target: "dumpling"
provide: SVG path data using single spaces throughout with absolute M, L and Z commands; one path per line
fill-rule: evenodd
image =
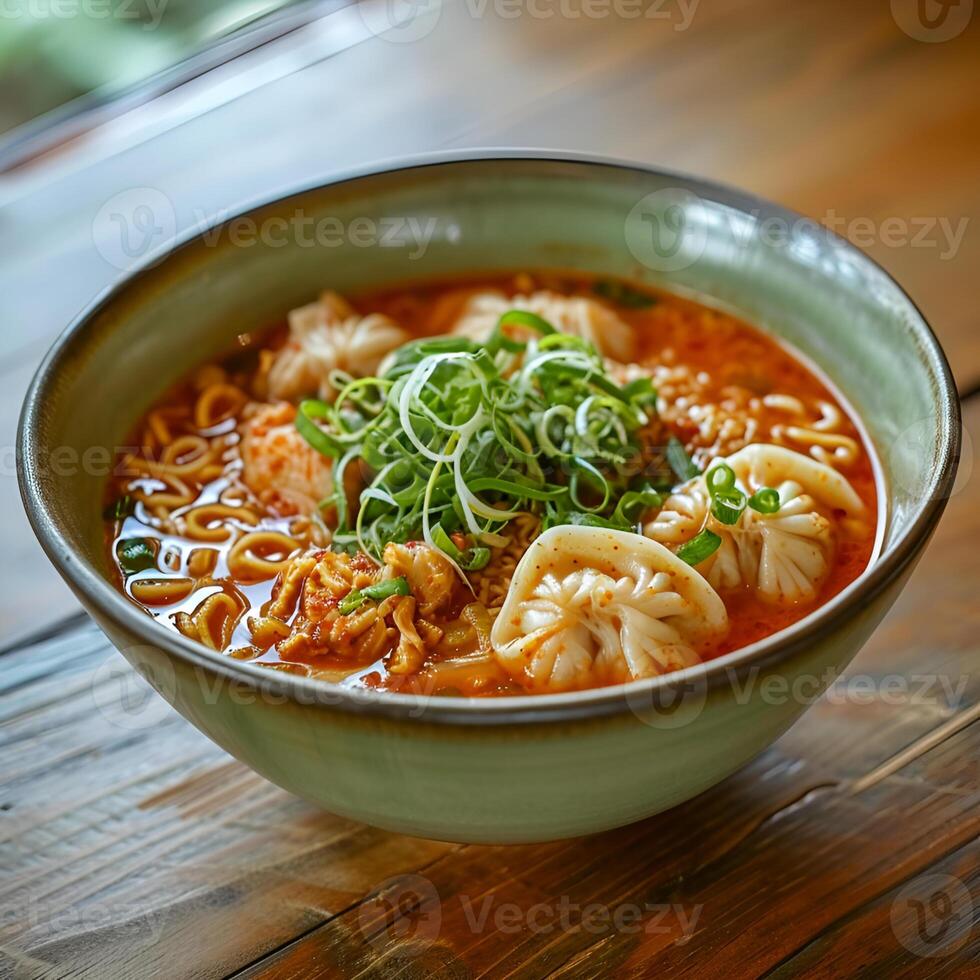
M 291 516 L 298 513 L 308 515 L 315 511 L 319 503 L 333 492 L 332 462 L 307 444 L 295 427 L 296 409 L 287 402 L 264 407 L 245 423 L 241 434 L 242 480 L 261 502 L 281 516 Z
M 666 548 L 634 533 L 568 524 L 549 529 L 532 543 L 516 568 L 506 599 L 490 633 L 495 658 L 511 677 L 529 691 L 552 692 L 575 690 L 651 677 L 698 663 L 703 646 L 722 637 L 729 628 L 725 604 L 703 578 Z
M 781 446 L 753 444 L 723 460 L 735 473 L 737 487 L 749 496 L 765 486 L 778 492 L 780 507 L 774 514 L 762 514 L 747 506 L 735 525 L 724 524 L 714 517 L 705 475 L 696 478 L 669 496 L 658 516 L 644 527 L 645 535 L 663 544 L 678 548 L 705 528 L 719 536 L 722 542 L 715 552 L 696 567 L 716 590 L 724 590 L 747 586 L 763 599 L 774 604 L 813 601 L 833 565 L 839 535 L 859 535 L 869 531 L 865 506 L 849 482 L 837 470 Z
M 338 294 L 326 291 L 318 301 L 290 312 L 288 318 L 290 334 L 288 342 L 276 356 L 268 374 L 269 396 L 275 399 L 290 399 L 317 394 L 327 401 L 336 394 L 330 382 L 330 373 L 336 369 L 357 377 L 373 375 L 385 355 L 408 340 L 410 335 L 384 315 L 372 314 L 362 317 Z
M 634 337 L 632 328 L 618 317 L 611 309 L 589 298 L 564 296 L 546 291 L 537 291 L 528 296 L 516 296 L 509 298 L 499 292 L 480 292 L 471 297 L 453 328 L 453 333 L 480 342 L 488 339 L 502 314 L 513 309 L 528 311 L 542 317 L 559 331 L 580 337 L 592 343 L 600 353 L 622 362 L 632 361 L 634 353 Z

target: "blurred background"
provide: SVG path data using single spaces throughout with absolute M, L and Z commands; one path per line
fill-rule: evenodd
M 42 557 L 21 514 L 14 473 L 15 423 L 26 386 L 51 341 L 92 298 L 172 236 L 221 218 L 252 200 L 380 160 L 425 151 L 506 145 L 587 151 L 683 170 L 737 185 L 804 212 L 852 239 L 886 266 L 919 302 L 945 344 L 962 390 L 975 390 L 980 378 L 975 282 L 980 256 L 980 33 L 972 0 L 563 0 L 330 0 L 0 0 L 0 526 L 8 551 L 0 623 L 7 642 L 78 607 Z

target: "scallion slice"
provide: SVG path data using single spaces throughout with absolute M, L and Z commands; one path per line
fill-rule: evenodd
M 720 546 L 722 540 L 720 536 L 706 529 L 677 549 L 676 556 L 691 566 L 696 566 L 712 555 Z
M 331 419 L 333 414 L 333 408 L 325 403 L 317 400 L 307 400 L 300 403 L 296 421 L 296 427 L 300 434 L 309 445 L 318 452 L 327 457 L 337 459 L 344 455 L 344 447 L 334 438 L 315 423 L 312 419 Z
M 760 514 L 769 515 L 776 513 L 780 510 L 781 504 L 778 491 L 769 487 L 764 487 L 760 489 L 748 499 L 748 506 Z
M 673 436 L 669 440 L 665 453 L 668 463 L 680 482 L 686 482 L 700 475 L 700 470 L 687 452 L 683 444 L 677 437 Z
M 726 525 L 735 525 L 739 521 L 747 503 L 745 494 L 736 487 L 736 476 L 734 470 L 723 461 L 711 467 L 706 474 L 706 482 L 712 502 L 711 509 L 713 514 L 718 521 Z
M 349 615 L 362 606 L 365 601 L 369 599 L 379 601 L 394 595 L 406 596 L 411 594 L 407 580 L 403 577 L 391 578 L 360 589 L 354 589 L 339 602 L 338 610 L 341 615 Z
M 126 573 L 131 575 L 149 569 L 157 567 L 156 553 L 150 541 L 144 538 L 129 538 L 120 542 L 117 547 L 117 556 L 120 566 Z

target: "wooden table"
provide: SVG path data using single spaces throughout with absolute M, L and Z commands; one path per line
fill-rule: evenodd
M 8 446 L 24 386 L 50 339 L 83 303 L 118 274 L 93 242 L 93 217 L 108 199 L 135 186 L 158 188 L 171 200 L 179 228 L 297 181 L 405 151 L 492 144 L 559 146 L 652 161 L 735 183 L 836 224 L 894 272 L 920 303 L 945 344 L 964 396 L 968 448 L 959 485 L 935 540 L 896 608 L 841 681 L 771 750 L 711 792 L 667 814 L 598 837 L 531 847 L 458 846 L 394 836 L 317 812 L 232 761 L 152 695 L 83 615 L 39 553 L 20 514 L 8 450 L 0 483 L 0 517 L 6 553 L 0 620 L 6 642 L 0 674 L 0 975 L 16 977 L 432 976 L 980 976 L 980 660 L 980 489 L 972 471 L 972 447 L 980 438 L 980 347 L 975 294 L 980 251 L 980 17 L 952 39 L 929 44 L 925 27 L 902 29 L 887 3 L 719 1 L 692 5 L 648 2 L 644 19 L 576 17 L 589 7 L 566 0 L 563 16 L 506 18 L 507 10 L 454 0 L 422 39 L 402 44 L 371 37 L 353 8 L 250 58 L 228 95 L 228 79 L 215 77 L 42 160 L 0 177 L 0 427 Z

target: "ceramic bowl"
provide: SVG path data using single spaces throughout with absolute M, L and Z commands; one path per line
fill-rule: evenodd
M 117 648 L 181 714 L 231 754 L 282 787 L 343 816 L 409 834 L 466 842 L 527 842 L 578 835 L 626 824 L 679 803 L 711 787 L 773 742 L 859 650 L 896 598 L 940 516 L 954 476 L 960 429 L 955 389 L 941 348 L 917 308 L 885 272 L 853 247 L 796 214 L 733 190 L 684 176 L 607 161 L 521 153 L 418 160 L 317 186 L 258 206 L 155 257 L 111 290 L 74 323 L 47 358 L 29 392 L 20 432 L 21 486 L 28 513 L 45 551 Z M 166 631 L 121 596 L 109 582 L 101 516 L 109 453 L 122 444 L 140 414 L 180 375 L 231 346 L 237 335 L 264 327 L 327 287 L 344 292 L 375 285 L 462 273 L 557 267 L 624 276 L 704 299 L 783 338 L 832 379 L 858 413 L 880 460 L 883 511 L 879 556 L 865 574 L 817 612 L 781 633 L 705 665 L 629 686 L 550 696 L 468 700 L 353 691 L 231 660 Z

